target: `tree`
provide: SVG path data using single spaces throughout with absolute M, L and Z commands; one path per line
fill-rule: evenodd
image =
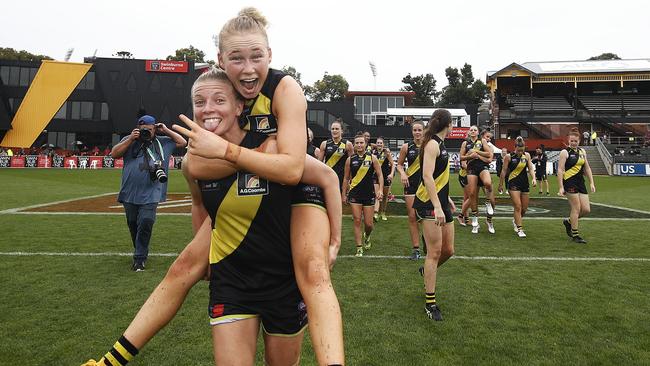
M 449 85 L 444 87 L 440 95 L 437 105 L 443 107 L 457 105 L 479 104 L 487 97 L 488 89 L 484 82 L 474 78 L 471 65 L 465 63 L 459 72 L 457 68 L 449 67 L 445 70 Z
M 294 67 L 290 66 L 285 66 L 282 68 L 282 72 L 289 75 L 294 79 L 295 79 L 300 86 L 303 90 L 304 92 L 305 88 L 301 81 L 301 75 Z
M 204 59 L 205 53 L 191 45 L 187 48 L 183 48 L 175 50 L 175 55 L 171 55 L 167 56 L 166 60 L 181 61 L 193 61 L 196 63 L 202 63 L 206 62 Z
M 603 53 L 600 55 L 591 57 L 587 60 L 620 60 L 621 58 L 617 55 L 613 53 Z
M 412 101 L 412 104 L 416 106 L 430 106 L 434 105 L 434 100 L 438 94 L 436 90 L 436 81 L 432 74 L 420 75 L 413 77 L 410 73 L 402 79 L 402 83 L 408 84 L 400 89 L 403 91 L 411 91 L 415 93 L 415 96 Z
M 312 86 L 304 87 L 305 93 L 309 99 L 316 102 L 327 101 L 338 101 L 343 100 L 345 94 L 348 90 L 349 84 L 343 76 L 336 74 L 330 76 L 326 71 L 322 79 L 315 82 Z
M 12 48 L 4 48 L 0 47 L 0 59 L 9 60 L 33 61 L 52 60 L 52 58 L 48 56 L 42 55 L 36 55 L 24 50 L 17 51 Z

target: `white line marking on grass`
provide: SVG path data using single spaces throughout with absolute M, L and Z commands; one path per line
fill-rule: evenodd
M 119 192 L 111 192 L 109 193 L 105 193 L 96 195 L 86 196 L 69 199 L 39 204 L 22 207 L 7 209 L 0 212 L 0 214 L 7 214 L 16 213 L 20 211 L 30 209 L 43 207 L 58 204 L 71 202 L 80 200 L 85 199 L 97 198 L 110 195 L 117 195 Z
M 489 261 L 585 261 L 608 262 L 650 262 L 650 258 L 602 257 L 535 257 L 531 256 L 521 257 L 476 256 L 454 256 L 450 259 L 483 261 L 484 260 Z M 129 257 L 134 254 L 130 252 L 23 252 L 17 251 L 15 252 L 0 252 L 0 256 L 48 256 L 77 257 L 99 257 L 104 256 Z M 360 258 L 373 259 L 403 259 L 410 258 L 407 256 L 374 255 L 365 255 Z M 180 253 L 150 253 L 149 256 L 156 257 L 176 257 Z M 341 255 L 337 258 L 358 258 L 354 255 Z
M 629 211 L 646 214 L 650 215 L 650 211 L 647 211 L 635 209 L 624 207 L 606 204 L 601 203 L 591 202 L 592 205 L 604 206 L 605 207 L 612 208 L 616 209 Z

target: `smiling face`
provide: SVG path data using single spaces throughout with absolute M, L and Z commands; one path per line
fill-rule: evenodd
M 263 34 L 256 32 L 240 33 L 230 35 L 221 41 L 218 57 L 219 66 L 224 70 L 237 91 L 246 99 L 253 99 L 259 94 L 266 79 L 271 59 L 271 50 L 268 46 L 266 38 Z
M 332 138 L 336 140 L 340 139 L 342 134 L 342 131 L 340 123 L 336 122 L 333 122 L 330 129 Z
M 578 135 L 574 134 L 570 134 L 568 137 L 568 142 L 569 146 L 573 149 L 575 149 L 577 148 L 579 144 L 580 138 Z
M 237 98 L 232 85 L 228 81 L 210 79 L 195 84 L 192 93 L 193 110 L 195 122 L 205 129 L 219 135 L 223 135 L 234 130 L 239 128 L 237 120 L 243 109 L 243 101 Z
M 377 149 L 378 150 L 380 151 L 384 149 L 384 140 L 382 138 L 378 138 L 376 141 L 376 145 Z
M 487 142 L 491 142 L 492 136 L 493 136 L 491 132 L 486 132 L 483 136 L 483 137 L 486 141 Z
M 412 135 L 414 140 L 419 143 L 422 139 L 423 131 L 423 125 L 419 123 L 413 123 L 412 126 Z

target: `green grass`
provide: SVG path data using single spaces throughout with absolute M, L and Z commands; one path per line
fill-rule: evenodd
M 423 310 L 422 278 L 416 273 L 420 263 L 398 258 L 350 258 L 354 251 L 350 217 L 344 217 L 342 251 L 332 276 L 343 311 L 347 365 L 447 365 L 650 364 L 650 306 L 648 301 L 650 261 L 508 261 L 452 259 L 439 271 L 437 294 L 446 321 L 437 324 L 426 319 Z M 136 274 L 129 270 L 130 258 L 117 256 L 0 256 L 0 340 L 0 365 L 75 365 L 106 352 L 117 339 L 174 259 L 169 257 L 151 257 L 147 271 Z M 470 234 L 468 228 L 456 227 L 456 257 L 494 256 L 505 257 L 588 257 L 650 258 L 650 241 L 645 236 L 646 220 L 580 221 L 588 246 L 571 245 L 560 222 L 529 219 L 524 223 L 528 239 L 516 239 L 508 219 L 496 219 L 496 236 Z M 132 248 L 123 216 L 37 215 L 0 214 L 0 252 L 130 252 Z M 119 171 L 0 170 L 0 176 L 4 189 L 0 194 L 0 210 L 119 190 Z M 211 365 L 212 361 L 211 337 L 206 315 L 208 296 L 207 282 L 195 286 L 177 317 L 146 346 L 131 365 Z M 597 177 L 598 193 L 591 195 L 592 201 L 645 210 L 650 202 L 648 179 Z M 159 216 L 153 230 L 152 253 L 179 252 L 191 237 L 189 216 Z M 373 247 L 367 254 L 397 256 L 410 254 L 405 218 L 392 217 L 386 222 L 379 222 L 373 235 Z M 170 179 L 170 191 L 185 192 L 184 180 L 175 171 Z M 309 341 L 305 340 L 302 365 L 315 365 Z M 452 194 L 460 195 L 455 178 L 452 182 Z

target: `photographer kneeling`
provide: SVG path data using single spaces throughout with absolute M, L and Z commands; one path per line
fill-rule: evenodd
M 129 136 L 124 137 L 112 150 L 110 154 L 113 158 L 124 157 L 124 164 L 118 201 L 124 205 L 126 217 L 134 248 L 132 271 L 144 271 L 158 203 L 165 201 L 167 188 L 167 173 L 169 162 L 169 158 L 176 147 L 184 147 L 188 143 L 182 136 L 166 127 L 163 123 L 157 123 L 154 117 L 147 115 L 138 118 L 138 125 Z M 156 136 L 157 132 L 167 136 Z

